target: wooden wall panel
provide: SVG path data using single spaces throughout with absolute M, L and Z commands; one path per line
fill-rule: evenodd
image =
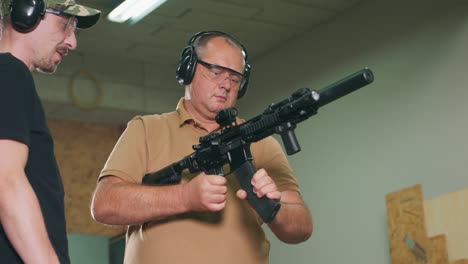
M 67 232 L 72 233 L 106 235 L 114 236 L 124 232 L 123 227 L 111 227 L 100 224 L 93 220 L 90 213 L 90 206 L 93 192 L 96 186 L 98 176 L 115 144 L 123 130 L 123 127 L 114 125 L 57 120 L 49 120 L 49 126 L 54 139 L 54 145 L 55 153 L 63 181 L 65 192 L 65 205 L 67 225 Z
M 449 259 L 447 245 L 447 239 L 445 235 L 438 235 L 430 238 L 431 242 L 431 244 L 430 251 L 433 252 L 432 257 L 432 263 L 436 264 L 441 263 L 449 263 Z
M 432 236 L 438 234 L 445 234 L 447 238 L 448 251 L 449 255 L 449 260 L 452 261 L 457 259 L 468 258 L 468 189 L 458 191 L 446 194 L 433 199 L 424 201 L 424 209 L 426 217 L 427 235 Z
M 387 213 L 388 231 L 390 242 L 391 264 L 400 264 L 423 263 L 424 261 L 417 258 L 417 256 L 412 250 L 406 241 L 407 235 L 421 248 L 425 250 L 425 258 L 430 264 L 432 259 L 442 259 L 437 253 L 430 250 L 432 244 L 430 239 L 426 236 L 426 231 L 422 195 L 422 189 L 421 185 L 416 185 L 397 192 L 388 193 L 386 197 Z M 437 264 L 443 264 L 448 263 L 448 261 L 442 261 Z
M 416 264 L 420 263 L 437 264 L 468 264 L 467 253 L 468 255 L 468 232 L 466 232 L 468 225 L 468 211 L 467 213 L 468 190 L 450 194 L 428 201 L 423 201 L 422 189 L 421 185 L 416 185 L 405 189 L 387 194 L 386 198 L 388 231 L 390 243 L 391 264 Z

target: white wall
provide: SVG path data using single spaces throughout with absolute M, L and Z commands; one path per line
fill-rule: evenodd
M 239 108 L 245 112 L 256 113 L 264 109 L 267 104 L 284 98 L 301 86 L 319 89 L 366 66 L 374 70 L 375 82 L 320 109 L 318 114 L 298 126 L 297 135 L 303 150 L 289 159 L 297 174 L 304 196 L 312 211 L 315 224 L 314 234 L 308 242 L 292 246 L 281 243 L 272 236 L 271 264 L 288 263 L 303 264 L 316 263 L 390 263 L 386 219 L 385 194 L 418 183 L 422 183 L 425 199 L 445 193 L 468 187 L 468 140 L 467 101 L 468 65 L 468 3 L 464 1 L 369 1 L 343 16 L 299 39 L 294 40 L 267 57 L 255 62 L 252 74 L 252 86 Z

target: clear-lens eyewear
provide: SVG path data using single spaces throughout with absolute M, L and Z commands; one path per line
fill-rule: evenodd
M 219 82 L 223 81 L 226 77 L 226 73 L 228 74 L 230 82 L 231 85 L 236 88 L 239 88 L 242 83 L 244 78 L 243 74 L 240 73 L 232 69 L 218 65 L 212 64 L 206 62 L 201 60 L 197 60 L 197 62 L 204 66 L 208 71 L 207 72 L 208 77 L 213 81 Z
M 48 9 L 45 10 L 45 12 L 57 15 L 63 17 L 64 17 L 67 19 L 67 23 L 61 23 L 65 25 L 64 26 L 63 30 L 68 34 L 70 34 L 76 32 L 77 27 L 77 23 L 78 21 L 76 17 L 71 15 L 66 14 L 58 10 L 48 8 Z

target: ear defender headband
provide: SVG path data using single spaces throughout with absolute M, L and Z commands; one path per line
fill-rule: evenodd
M 13 28 L 19 32 L 26 33 L 32 30 L 39 24 L 40 20 L 44 17 L 46 6 L 43 0 L 11 0 L 9 8 L 10 8 L 10 15 Z
M 210 35 L 214 35 L 230 39 L 236 43 L 241 46 L 244 57 L 243 81 L 240 86 L 237 98 L 243 97 L 247 90 L 251 68 L 247 60 L 247 54 L 246 50 L 242 44 L 228 34 L 218 31 L 203 31 L 197 33 L 190 38 L 187 45 L 183 50 L 176 70 L 176 78 L 178 82 L 182 85 L 187 85 L 191 83 L 194 76 L 196 67 L 197 65 L 198 59 L 194 45 L 195 41 L 206 36 Z
M 96 24 L 99 19 L 101 12 L 100 10 L 77 4 L 75 0 L 0 0 L 0 4 L 3 4 L 3 10 L 1 15 L 9 15 L 13 27 L 17 32 L 26 33 L 31 31 L 36 28 L 44 17 L 46 12 L 48 12 L 57 15 L 73 16 L 77 18 L 77 28 L 83 29 L 91 27 Z M 10 1 L 8 7 L 5 7 L 6 1 Z

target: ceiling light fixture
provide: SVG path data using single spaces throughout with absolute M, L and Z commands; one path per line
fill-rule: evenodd
M 126 0 L 123 2 L 113 10 L 109 13 L 108 18 L 109 20 L 114 22 L 123 23 L 127 21 L 131 24 L 135 24 L 136 23 L 155 9 L 167 1 L 165 0 Z

